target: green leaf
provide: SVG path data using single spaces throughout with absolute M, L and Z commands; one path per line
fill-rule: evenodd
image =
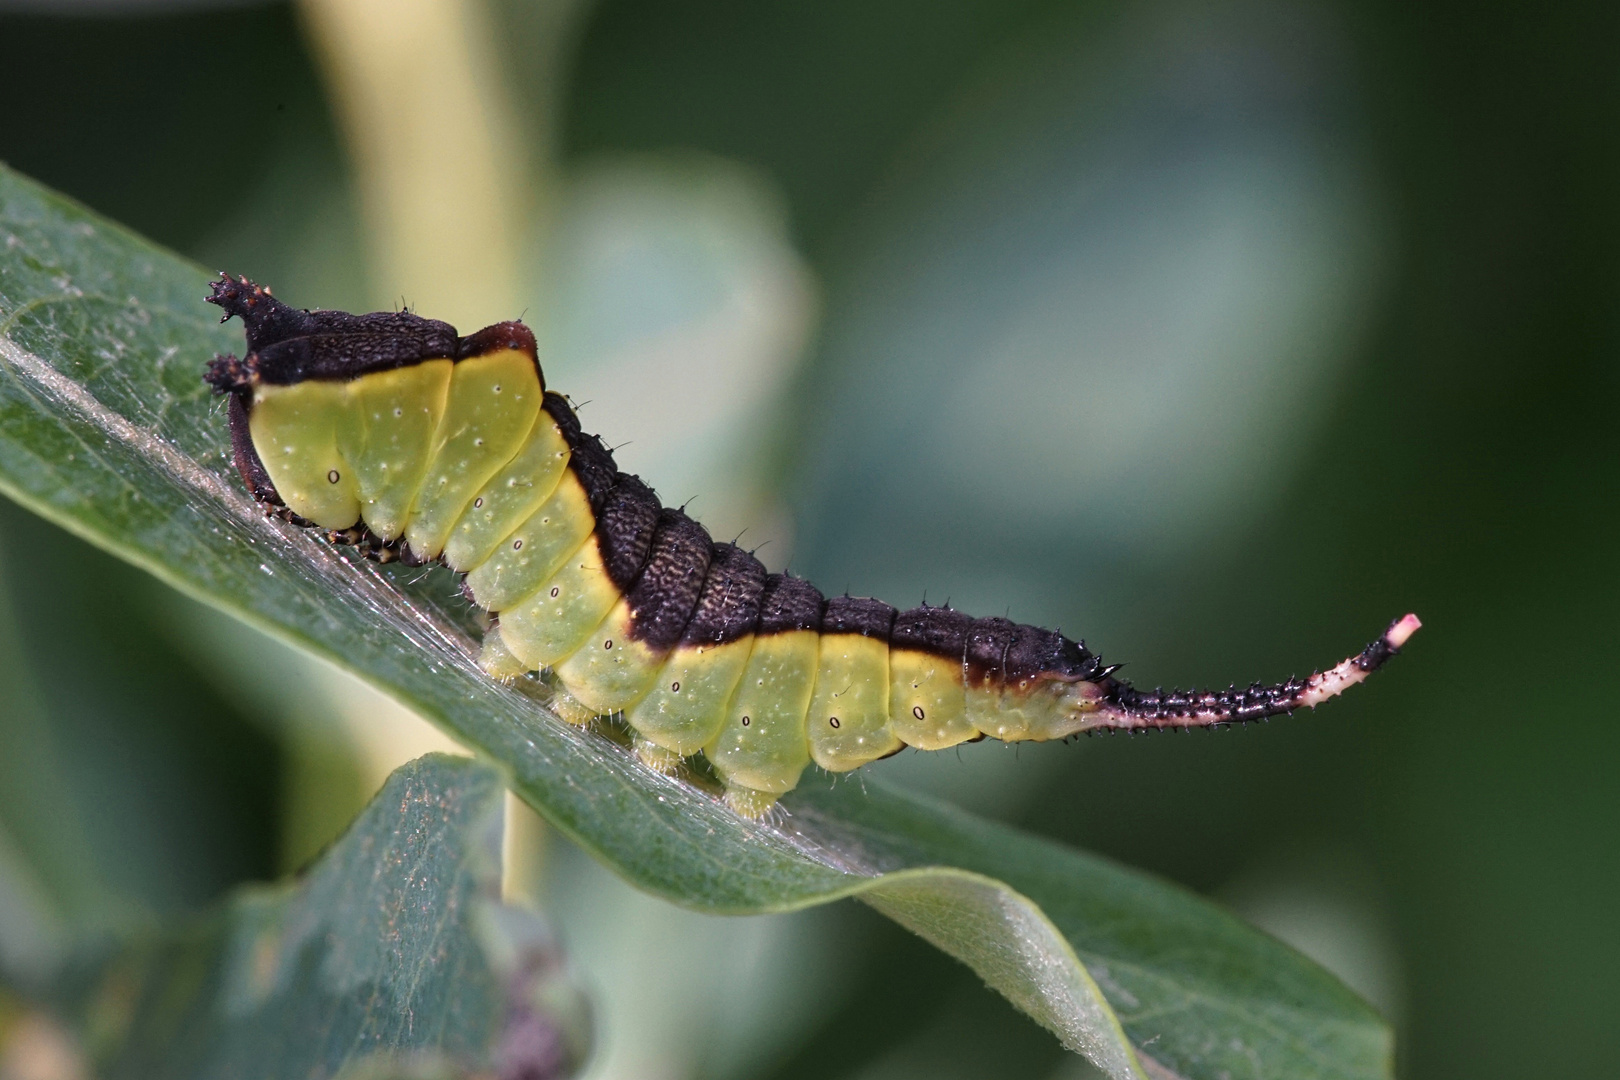
M 224 409 L 205 393 L 199 372 L 212 353 L 240 349 L 240 332 L 214 324 L 204 303 L 205 273 L 12 174 L 0 174 L 0 490 L 177 587 L 355 672 L 505 768 L 512 788 L 573 839 L 641 888 L 696 909 L 730 913 L 785 911 L 856 895 L 973 966 L 995 988 L 1115 1078 L 1175 1074 L 1198 1080 L 1228 1076 L 1352 1079 L 1390 1076 L 1392 1034 L 1371 1009 L 1314 964 L 1176 886 L 880 786 L 807 780 L 775 823 L 743 822 L 697 786 L 646 772 L 617 742 L 561 724 L 530 694 L 489 681 L 474 664 L 476 644 L 442 576 L 414 584 L 263 516 L 229 469 Z
M 82 968 L 69 1006 L 99 1076 L 255 1077 L 489 1075 L 498 1063 L 503 1074 L 558 1078 L 574 1074 L 584 1059 L 590 1021 L 545 925 L 535 914 L 499 903 L 503 779 L 496 769 L 469 759 L 431 754 L 398 769 L 348 831 L 297 884 L 245 889 L 212 915 L 113 951 Z

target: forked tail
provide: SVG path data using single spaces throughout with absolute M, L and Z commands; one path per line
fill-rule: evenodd
M 1409 614 L 1391 624 L 1384 634 L 1359 653 L 1326 671 L 1272 685 L 1256 683 L 1244 689 L 1233 687 L 1221 691 L 1140 690 L 1110 676 L 1101 683 L 1103 692 L 1098 708 L 1087 717 L 1084 730 L 1122 730 L 1215 727 L 1261 719 L 1306 706 L 1316 706 L 1360 682 L 1398 652 L 1422 625 L 1414 614 Z

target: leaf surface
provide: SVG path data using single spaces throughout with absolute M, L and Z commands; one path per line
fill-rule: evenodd
M 518 1075 L 557 1080 L 578 1071 L 588 1040 L 588 1017 L 544 923 L 534 914 L 499 903 L 503 777 L 496 769 L 471 759 L 431 754 L 397 769 L 343 837 L 295 884 L 244 889 L 212 914 L 128 943 L 82 967 L 76 998 L 63 1011 L 76 1016 L 99 1075 L 191 1077 L 431 1076 Z
M 314 537 L 266 518 L 249 500 L 229 466 L 225 409 L 206 393 L 199 374 L 213 353 L 240 350 L 240 329 L 218 326 L 204 303 L 206 273 L 12 173 L 0 173 L 0 491 L 182 590 L 364 677 L 503 768 L 513 789 L 573 839 L 641 888 L 699 910 L 733 913 L 785 911 L 856 895 L 969 964 L 995 988 L 1112 1076 L 1369 1078 L 1391 1075 L 1392 1034 L 1372 1010 L 1320 968 L 1196 896 L 1149 876 L 884 787 L 807 778 L 775 823 L 743 822 L 699 786 L 646 772 L 617 742 L 561 724 L 524 688 L 497 685 L 478 671 L 468 615 L 441 578 L 359 563 Z

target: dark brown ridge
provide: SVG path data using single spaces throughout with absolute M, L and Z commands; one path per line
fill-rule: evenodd
M 964 648 L 965 678 L 971 686 L 1000 687 L 1043 676 L 1056 677 L 1068 680 L 1095 680 L 1103 668 L 1102 661 L 1081 643 L 1068 639 L 1058 632 L 1013 622 L 1003 617 L 975 618 L 967 632 Z
M 886 642 L 890 640 L 892 627 L 898 614 L 894 607 L 877 599 L 846 596 L 828 598 L 823 614 L 822 629 L 824 633 L 833 634 L 844 633 L 857 634 Z
M 595 536 L 609 577 L 622 594 L 627 594 L 646 564 L 661 511 L 656 494 L 636 476 L 620 473 L 614 486 L 606 495 L 595 525 Z
M 563 395 L 548 391 L 543 398 L 543 407 L 557 425 L 570 451 L 569 467 L 581 484 L 595 514 L 600 515 L 605 500 L 617 480 L 618 473 L 613 457 L 597 436 L 583 434 L 577 415 Z
M 696 607 L 681 636 L 680 644 L 692 646 L 720 644 L 741 639 L 753 633 L 757 627 L 767 574 L 763 565 L 750 553 L 729 542 L 712 545 L 708 569 Z
M 660 515 L 646 564 L 627 596 L 631 615 L 630 636 L 659 651 L 669 650 L 679 642 L 697 606 L 711 560 L 712 542 L 707 530 L 680 510 L 663 509 Z
M 536 368 L 542 391 L 545 391 L 545 377 L 537 358 L 537 344 L 532 331 L 520 321 L 508 321 L 488 326 L 471 335 L 459 339 L 454 359 L 458 361 L 474 358 L 505 350 L 525 351 L 536 360 Z
M 882 601 L 846 596 L 828 600 L 807 581 L 784 574 L 767 575 L 757 558 L 731 544 L 713 544 L 701 526 L 677 510 L 665 509 L 640 479 L 620 472 L 599 437 L 585 434 L 565 397 L 547 391 L 542 406 L 558 425 L 571 451 L 570 467 L 585 491 L 596 519 L 595 533 L 609 576 L 632 606 L 631 635 L 662 651 L 678 644 L 720 644 L 749 636 L 803 630 L 860 634 L 958 661 L 967 685 L 990 687 L 1041 678 L 1100 683 L 1104 706 L 1119 717 L 1118 727 L 1213 726 L 1262 718 L 1298 708 L 1312 681 L 1297 679 L 1222 691 L 1138 690 L 1112 675 L 1099 656 L 1060 633 L 999 618 L 974 618 L 953 609 L 926 605 L 900 613 Z M 533 334 L 519 322 L 499 323 L 461 339 L 450 325 L 406 312 L 361 314 L 292 309 L 255 284 L 222 276 L 207 299 L 245 322 L 248 358 L 216 357 L 205 377 L 219 392 L 231 394 L 230 422 L 235 463 L 251 493 L 297 525 L 311 525 L 285 508 L 252 444 L 246 417 L 254 381 L 285 385 L 311 378 L 347 379 L 437 358 L 462 359 L 509 347 L 536 353 Z M 384 561 L 410 554 L 359 527 L 327 534 L 334 542 L 359 544 L 367 556 Z M 1372 672 L 1400 650 L 1387 633 L 1351 660 L 1360 671 Z
M 967 635 L 975 620 L 969 615 L 948 607 L 935 607 L 925 603 L 920 607 L 898 613 L 893 624 L 890 638 L 891 648 L 921 651 L 953 659 L 960 662 L 965 658 Z
M 799 631 L 820 631 L 822 627 L 822 611 L 825 601 L 821 593 L 808 581 L 788 574 L 771 574 L 766 578 L 759 620 L 755 634 L 766 635 Z
M 311 379 L 345 381 L 378 371 L 391 370 L 435 359 L 463 360 L 504 348 L 519 348 L 534 357 L 542 388 L 545 384 L 532 332 L 520 322 L 497 323 L 465 338 L 458 337 L 454 326 L 405 311 L 355 315 L 344 312 L 294 309 L 271 295 L 270 291 L 243 278 L 232 279 L 222 274 L 206 299 L 224 309 L 226 319 L 238 315 L 245 323 L 248 354 L 245 360 L 223 355 L 210 364 L 206 378 L 220 393 L 247 393 L 254 382 L 287 386 Z
M 358 315 L 336 311 L 295 309 L 275 298 L 269 290 L 242 277 L 234 279 L 222 273 L 219 281 L 213 282 L 207 300 L 225 311 L 224 320 L 236 315 L 243 320 L 249 354 L 258 353 L 273 345 L 300 338 L 355 335 L 399 338 L 393 349 L 402 353 L 412 346 L 437 358 L 454 357 L 458 340 L 454 328 L 443 322 L 426 319 L 408 312 L 380 312 Z

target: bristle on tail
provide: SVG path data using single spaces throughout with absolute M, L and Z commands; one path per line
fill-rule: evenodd
M 1106 679 L 1101 703 L 1085 725 L 1086 730 L 1102 730 L 1213 727 L 1256 720 L 1308 706 L 1313 708 L 1363 680 L 1397 654 L 1422 624 L 1415 614 L 1409 614 L 1391 624 L 1387 631 L 1358 654 L 1327 670 L 1307 677 L 1269 685 L 1256 683 L 1245 689 L 1231 688 L 1221 691 L 1139 690 L 1120 680 Z

